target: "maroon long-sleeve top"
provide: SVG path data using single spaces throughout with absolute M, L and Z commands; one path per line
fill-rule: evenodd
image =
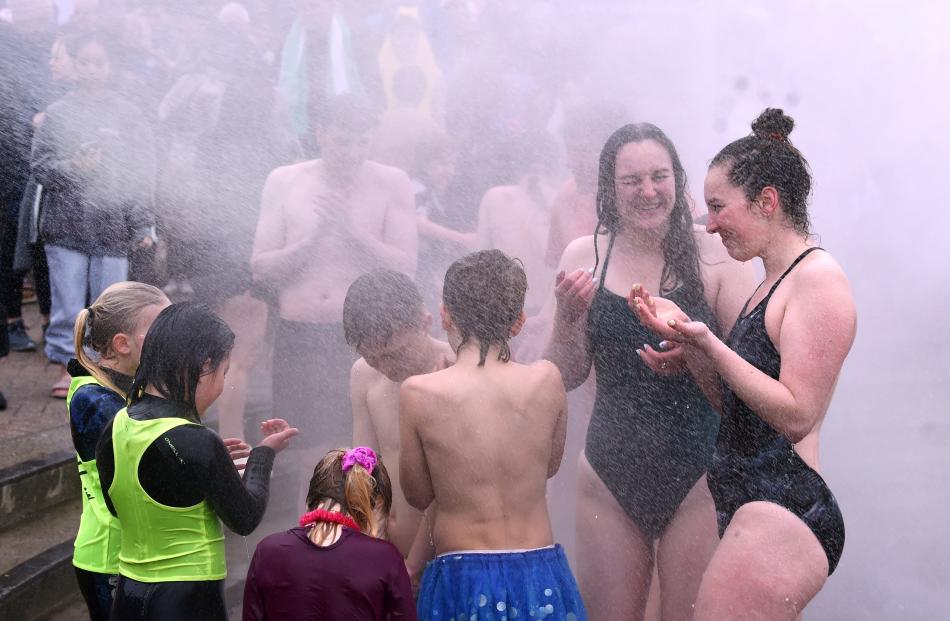
M 391 543 L 345 528 L 337 542 L 325 547 L 315 545 L 308 537 L 306 528 L 295 528 L 268 536 L 257 547 L 248 572 L 244 594 L 243 621 L 278 620 L 408 620 L 415 621 L 417 617 L 409 580 L 403 557 Z

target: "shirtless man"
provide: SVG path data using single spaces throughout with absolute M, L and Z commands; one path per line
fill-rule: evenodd
M 553 200 L 549 233 L 545 258 L 545 263 L 551 270 L 558 266 L 562 253 L 570 242 L 577 238 L 593 234 L 597 223 L 597 214 L 595 202 L 598 180 L 600 149 L 614 130 L 630 121 L 625 105 L 604 101 L 569 108 L 566 112 L 562 136 L 564 143 L 567 165 L 573 175 L 558 191 Z
M 527 282 L 522 266 L 496 249 L 474 253 L 453 263 L 446 275 L 443 298 L 442 322 L 458 360 L 451 368 L 405 380 L 400 391 L 400 470 L 402 489 L 409 504 L 421 510 L 432 505 L 434 542 L 440 556 L 427 565 L 418 601 L 419 619 L 459 618 L 481 610 L 528 619 L 533 616 L 586 619 L 579 593 L 562 549 L 554 544 L 546 500 L 546 481 L 560 469 L 567 423 L 566 397 L 559 371 L 547 360 L 524 366 L 509 360 L 508 338 L 519 331 L 525 320 L 523 304 Z
M 477 236 L 477 246 L 482 249 L 497 249 L 521 260 L 528 278 L 528 289 L 525 301 L 525 311 L 529 317 L 537 315 L 553 292 L 554 269 L 545 265 L 545 253 L 551 217 L 550 209 L 553 196 L 553 187 L 546 182 L 545 173 L 556 157 L 556 146 L 549 135 L 528 136 L 516 145 L 513 172 L 518 180 L 514 185 L 496 186 L 486 192 L 480 203 Z
M 456 357 L 449 344 L 430 337 L 432 318 L 425 310 L 421 295 L 412 280 L 404 274 L 386 269 L 378 269 L 360 277 L 349 287 L 343 307 L 343 324 L 346 341 L 362 357 L 354 363 L 350 375 L 350 393 L 353 409 L 353 446 L 370 446 L 391 463 L 399 463 L 399 390 L 402 382 L 411 376 L 427 373 L 444 368 Z M 423 513 L 408 504 L 401 490 L 398 467 L 389 472 L 393 485 L 393 500 L 386 526 L 387 538 L 402 552 L 414 583 L 432 554 L 427 529 L 422 520 Z
M 274 345 L 273 380 L 274 416 L 287 416 L 300 429 L 301 445 L 307 448 L 300 470 L 307 481 L 318 456 L 350 442 L 352 425 L 348 392 L 348 372 L 354 360 L 343 334 L 342 314 L 345 291 L 362 274 L 384 265 L 412 276 L 416 267 L 417 237 L 414 202 L 409 180 L 404 172 L 365 159 L 375 118 L 358 97 L 343 95 L 329 100 L 314 123 L 323 158 L 274 169 L 266 181 L 251 263 L 254 279 L 273 292 L 279 316 Z

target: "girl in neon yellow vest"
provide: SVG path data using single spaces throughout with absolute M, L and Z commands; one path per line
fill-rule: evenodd
M 89 308 L 81 310 L 77 318 L 74 331 L 76 359 L 71 360 L 68 367 L 72 379 L 67 398 L 67 406 L 82 488 L 83 510 L 74 546 L 73 565 L 91 620 L 108 619 L 112 603 L 112 592 L 118 567 L 119 537 L 119 523 L 108 511 L 103 501 L 94 450 L 104 427 L 124 405 L 138 364 L 145 335 L 155 317 L 170 302 L 161 291 L 150 285 L 132 282 L 120 282 L 108 287 Z
M 234 336 L 226 323 L 205 307 L 183 302 L 167 307 L 157 317 L 146 337 L 127 408 L 121 410 L 105 429 L 96 452 L 105 505 L 120 522 L 119 576 L 112 613 L 114 618 L 227 620 L 222 588 L 226 572 L 222 523 L 239 535 L 248 535 L 259 523 L 266 508 L 271 468 L 276 453 L 285 448 L 297 430 L 278 418 L 261 425 L 263 440 L 252 452 L 242 441 L 227 445 L 200 420 L 223 390 Z M 231 459 L 249 456 L 242 479 Z

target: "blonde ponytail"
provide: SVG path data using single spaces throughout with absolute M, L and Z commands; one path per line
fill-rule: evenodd
M 375 537 L 386 538 L 386 524 L 392 503 L 392 484 L 387 470 L 381 459 L 377 459 L 375 464 L 370 471 L 359 462 L 349 466 L 344 473 L 344 458 L 350 451 L 343 449 L 336 449 L 329 452 L 316 466 L 311 480 L 307 497 L 307 506 L 311 509 L 336 504 L 357 523 L 362 533 Z
M 132 334 L 138 325 L 142 311 L 150 306 L 167 304 L 168 300 L 162 291 L 153 286 L 142 283 L 126 281 L 114 284 L 105 289 L 91 306 L 80 311 L 74 325 L 74 345 L 77 360 L 99 383 L 125 398 L 125 392 L 116 385 L 98 362 L 92 359 L 87 350 L 91 350 L 99 355 L 100 359 L 112 355 L 112 341 L 114 336 L 121 333 Z

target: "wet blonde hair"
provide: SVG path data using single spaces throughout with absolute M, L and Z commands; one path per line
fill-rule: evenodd
M 151 306 L 164 305 L 169 302 L 164 293 L 156 287 L 143 283 L 126 281 L 113 284 L 104 290 L 92 305 L 80 311 L 74 324 L 74 343 L 77 361 L 101 384 L 126 398 L 125 392 L 118 387 L 100 365 L 88 355 L 87 348 L 97 353 L 100 360 L 112 355 L 112 341 L 115 335 L 122 333 L 132 334 L 138 325 L 143 310 Z
M 322 505 L 339 504 L 343 512 L 355 520 L 364 534 L 380 538 L 385 537 L 386 523 L 392 503 L 392 486 L 388 472 L 380 457 L 372 472 L 367 471 L 362 465 L 356 464 L 344 473 L 342 467 L 342 460 L 348 449 L 333 449 L 316 466 L 310 482 L 307 497 L 307 507 L 312 510 Z M 316 527 L 328 530 L 335 526 L 330 523 L 321 523 Z

